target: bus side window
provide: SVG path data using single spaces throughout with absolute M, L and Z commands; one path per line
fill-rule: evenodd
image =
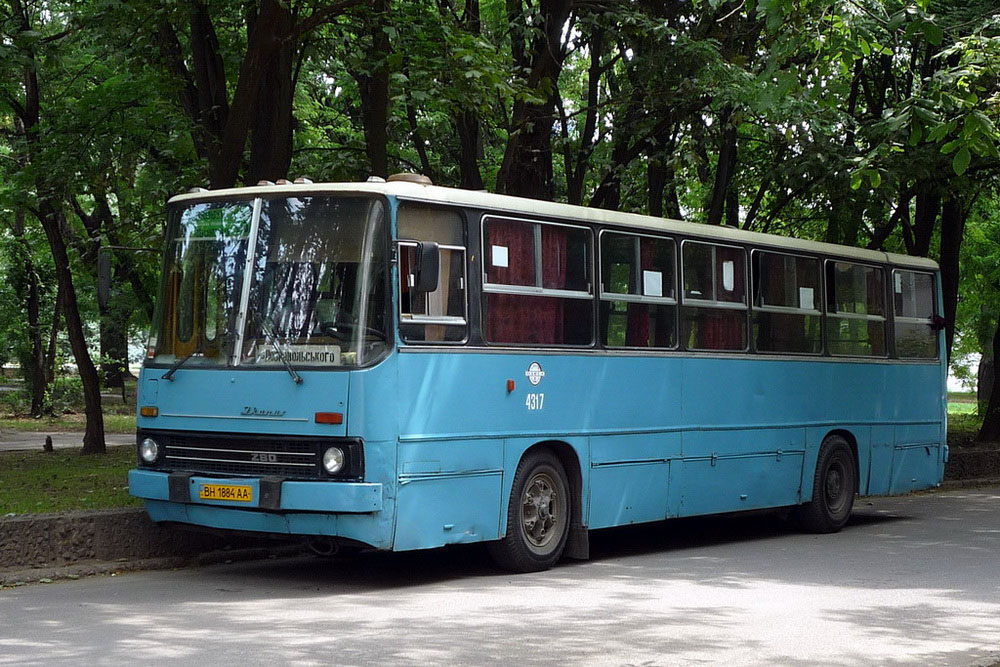
M 754 302 L 753 331 L 754 348 L 759 352 L 781 353 L 818 354 L 822 351 L 821 322 L 820 264 L 818 259 L 769 251 L 753 250 L 752 255 Z
M 485 321 L 485 339 L 491 343 L 588 346 L 593 344 L 592 231 L 587 227 L 487 216 L 483 222 Z
M 682 246 L 683 277 L 682 339 L 689 350 L 743 351 L 747 349 L 746 257 L 744 248 L 690 241 L 683 241 Z
M 881 268 L 852 263 L 827 260 L 827 287 L 828 297 L 827 320 L 827 336 L 829 353 L 840 356 L 863 356 L 886 357 L 886 320 L 884 274 Z
M 399 269 L 399 298 L 400 334 L 404 342 L 414 343 L 425 342 L 461 342 L 467 339 L 466 252 L 462 217 L 457 212 L 407 203 L 400 207 L 397 222 Z M 437 289 L 431 293 L 415 289 L 415 274 L 417 241 L 430 241 L 439 244 L 439 280 Z
M 923 359 L 935 359 L 938 355 L 938 335 L 933 318 L 935 314 L 935 294 L 933 274 L 898 269 L 893 271 L 894 326 L 896 353 L 900 358 Z
M 670 349 L 676 346 L 676 312 L 674 243 L 672 239 L 605 231 L 601 235 L 601 303 L 601 340 L 606 347 L 650 348 Z

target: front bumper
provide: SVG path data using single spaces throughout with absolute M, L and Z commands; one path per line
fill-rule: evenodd
M 383 508 L 382 483 L 322 481 L 276 481 L 266 478 L 218 478 L 190 475 L 173 475 L 163 472 L 134 469 L 129 471 L 129 489 L 131 494 L 146 500 L 237 508 L 243 510 L 261 510 L 286 512 L 367 513 L 381 512 Z M 224 500 L 206 500 L 198 497 L 204 485 L 248 485 L 252 492 L 252 500 L 248 502 Z

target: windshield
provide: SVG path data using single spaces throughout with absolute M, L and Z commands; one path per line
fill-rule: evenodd
M 330 368 L 365 364 L 387 350 L 385 318 L 386 271 L 385 210 L 380 200 L 356 196 L 305 196 L 252 201 L 189 204 L 171 210 L 161 291 L 150 342 L 150 360 L 156 363 L 225 366 Z

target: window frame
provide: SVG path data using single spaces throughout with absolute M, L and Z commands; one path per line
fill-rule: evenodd
M 678 251 L 680 244 L 673 236 L 650 234 L 610 228 L 600 228 L 597 236 L 599 253 L 596 258 L 598 290 L 596 302 L 620 302 L 667 306 L 673 306 L 674 340 L 673 345 L 664 347 L 632 346 L 613 346 L 602 342 L 603 349 L 620 350 L 634 350 L 655 351 L 676 350 L 680 347 L 679 315 L 680 311 L 679 290 L 680 261 Z M 605 291 L 605 284 L 603 272 L 604 246 L 604 234 L 614 234 L 630 237 L 635 240 L 646 238 L 669 242 L 671 247 L 672 269 L 671 287 L 674 297 L 653 297 L 642 294 L 623 294 Z M 598 340 L 603 341 L 600 329 L 602 325 L 599 313 L 596 321 Z M 641 271 L 641 246 L 636 266 L 640 268 L 637 277 Z
M 679 299 L 678 316 L 678 340 L 679 346 L 684 338 L 684 308 L 743 311 L 743 330 L 745 343 L 742 348 L 726 349 L 699 348 L 689 347 L 685 341 L 682 346 L 683 350 L 716 354 L 754 354 L 751 344 L 750 315 L 750 291 L 749 256 L 746 246 L 696 238 L 685 238 L 680 242 L 678 278 L 678 295 Z M 684 271 L 686 263 L 684 253 L 684 249 L 687 244 L 706 245 L 712 247 L 712 285 L 713 297 L 718 295 L 716 270 L 717 266 L 716 255 L 716 248 L 721 247 L 736 249 L 742 253 L 743 261 L 743 302 L 725 302 L 714 299 L 704 299 L 687 297 L 684 285 Z
M 469 289 L 467 263 L 468 248 L 464 246 L 445 244 L 438 244 L 439 251 L 461 252 L 461 288 L 465 296 L 463 300 L 463 316 L 446 316 L 422 315 L 416 316 L 402 311 L 402 302 L 400 302 L 398 310 L 400 318 L 400 324 L 420 324 L 458 326 L 469 326 L 469 301 L 468 297 Z M 396 240 L 397 248 L 417 248 L 419 242 L 412 240 Z M 405 279 L 409 289 L 414 288 L 409 279 L 413 274 L 400 275 L 400 281 L 401 288 Z M 457 341 L 445 341 L 451 344 L 457 343 Z M 398 254 L 402 255 L 402 249 Z M 469 332 L 466 332 L 466 340 Z
M 817 289 L 818 293 L 814 299 L 814 310 L 784 306 L 762 305 L 756 305 L 756 298 L 748 299 L 751 303 L 750 328 L 749 333 L 751 340 L 750 348 L 754 354 L 811 357 L 823 356 L 826 350 L 826 294 L 823 258 L 816 256 L 784 251 L 764 246 L 751 248 L 750 257 L 750 296 L 754 297 L 754 280 L 757 276 L 755 256 L 764 253 L 814 261 L 817 268 L 818 284 Z M 820 332 L 820 341 L 819 350 L 815 352 L 777 351 L 760 350 L 753 335 L 753 314 L 756 312 L 808 316 L 815 316 L 819 318 Z
M 898 348 L 898 338 L 896 324 L 898 322 L 906 324 L 923 324 L 935 329 L 935 317 L 940 315 L 939 311 L 938 286 L 938 274 L 930 271 L 900 267 L 892 267 L 890 273 L 890 281 L 889 288 L 893 326 L 892 327 L 892 338 L 893 352 L 896 359 L 903 361 L 926 361 L 937 360 L 941 359 L 940 344 L 938 340 L 934 348 L 935 352 L 934 356 L 924 357 L 900 356 Z M 918 318 L 901 316 L 896 314 L 894 293 L 896 275 L 903 272 L 928 276 L 931 280 L 931 316 L 927 318 Z M 939 339 L 939 335 L 935 335 L 935 340 Z
M 598 272 L 596 248 L 597 244 L 594 226 L 511 215 L 493 211 L 484 211 L 479 218 L 479 252 L 481 257 L 480 282 L 476 296 L 479 302 L 479 337 L 486 347 L 578 349 L 594 349 L 598 342 L 597 291 L 595 281 Z M 488 338 L 488 327 L 489 315 L 488 294 L 547 297 L 590 302 L 590 337 L 587 343 L 530 343 L 493 341 Z M 511 285 L 489 282 L 487 274 L 488 262 L 492 262 L 492 246 L 487 243 L 486 224 L 492 220 L 509 221 L 533 225 L 533 255 L 535 278 L 535 286 Z M 587 232 L 588 247 L 587 274 L 589 291 L 566 290 L 541 287 L 544 280 L 542 261 L 541 230 L 543 225 L 580 230 Z
M 889 311 L 888 286 L 886 279 L 886 266 L 843 258 L 827 257 L 823 266 L 824 298 L 825 302 L 823 315 L 824 327 L 823 335 L 825 343 L 824 348 L 830 357 L 845 358 L 874 359 L 889 359 L 893 357 L 890 351 Z M 875 315 L 835 311 L 831 312 L 831 304 L 829 296 L 831 288 L 836 295 L 836 280 L 830 285 L 829 274 L 829 267 L 838 263 L 873 269 L 881 273 L 882 277 L 882 301 L 884 316 Z M 882 355 L 871 354 L 867 355 L 836 353 L 830 349 L 829 325 L 832 319 L 840 319 L 866 321 L 875 321 L 883 323 L 883 343 L 884 351 Z M 894 344 L 894 334 L 892 338 Z

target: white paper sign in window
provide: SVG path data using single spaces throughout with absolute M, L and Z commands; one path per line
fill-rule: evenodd
M 814 294 L 813 288 L 801 287 L 799 289 L 799 307 L 802 309 L 813 310 L 815 309 Z
M 723 283 L 723 289 L 727 291 L 733 291 L 735 286 L 734 275 L 734 262 L 731 260 L 727 261 L 724 261 L 722 265 Z
M 902 291 L 902 275 L 898 272 L 894 274 L 895 292 L 901 295 Z
M 492 265 L 495 267 L 507 268 L 509 265 L 509 261 L 508 248 L 505 246 L 492 245 Z
M 663 281 L 661 272 L 643 270 L 643 292 L 644 296 L 663 297 Z

